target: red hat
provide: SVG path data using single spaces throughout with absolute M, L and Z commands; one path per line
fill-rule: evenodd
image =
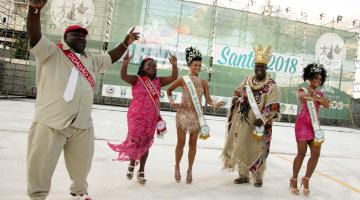
M 79 30 L 77 31 L 81 31 L 87 35 L 88 33 L 87 29 L 86 29 L 79 25 L 72 25 L 68 27 L 67 27 L 64 32 L 64 35 L 69 32 Z

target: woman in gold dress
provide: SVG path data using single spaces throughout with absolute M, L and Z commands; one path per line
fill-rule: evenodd
M 180 167 L 180 162 L 182 158 L 183 154 L 183 149 L 185 145 L 186 139 L 186 132 L 190 132 L 189 146 L 189 150 L 188 157 L 189 161 L 187 173 L 186 183 L 192 183 L 192 169 L 196 153 L 196 149 L 198 136 L 200 130 L 199 117 L 195 109 L 189 89 L 185 83 L 183 78 L 180 78 L 173 83 L 168 89 L 167 92 L 171 106 L 177 110 L 176 118 L 177 136 L 177 144 L 175 154 L 176 159 L 175 170 L 175 180 L 179 183 L 181 180 Z M 186 59 L 190 72 L 189 76 L 195 88 L 198 99 L 201 101 L 203 94 L 205 97 L 206 103 L 212 106 L 220 107 L 225 103 L 221 101 L 216 103 L 211 99 L 209 91 L 209 86 L 207 81 L 200 78 L 199 74 L 201 70 L 202 58 L 200 51 L 194 48 L 190 47 L 186 49 Z M 172 91 L 181 86 L 183 91 L 182 96 L 182 100 L 180 104 L 175 103 L 172 97 Z
M 280 116 L 279 110 L 280 92 L 275 82 L 270 75 L 266 72 L 267 64 L 271 55 L 271 51 L 270 47 L 266 48 L 259 47 L 255 49 L 255 75 L 246 78 L 235 91 L 228 119 L 228 132 L 222 156 L 224 160 L 224 168 L 234 170 L 237 166 L 240 177 L 234 180 L 235 184 L 249 183 L 249 171 L 254 179 L 254 187 L 261 187 L 263 183 L 262 179 L 265 169 L 266 159 L 269 154 L 272 130 L 272 121 Z M 253 107 L 256 109 L 258 105 L 258 116 L 254 115 Z M 253 104 L 251 106 L 251 99 L 250 94 L 254 97 Z M 261 137 L 257 137 L 259 133 L 261 134 Z M 259 131 L 261 126 L 263 129 Z M 255 136 L 254 132 L 258 133 Z M 248 87 L 252 90 L 246 89 Z

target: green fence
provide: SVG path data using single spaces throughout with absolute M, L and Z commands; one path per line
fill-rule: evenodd
M 184 61 L 184 49 L 189 46 L 194 46 L 200 49 L 204 56 L 202 78 L 209 80 L 212 95 L 229 97 L 240 82 L 248 75 L 253 73 L 252 65 L 244 65 L 243 61 L 245 54 L 240 55 L 242 51 L 249 53 L 255 44 L 271 45 L 275 54 L 271 73 L 281 88 L 282 94 L 282 103 L 297 105 L 296 90 L 304 84 L 301 78 L 301 72 L 303 67 L 312 62 L 324 63 L 328 71 L 329 77 L 323 88 L 324 92 L 333 101 L 330 109 L 321 111 L 320 117 L 325 118 L 350 120 L 351 95 L 354 77 L 355 58 L 357 47 L 357 34 L 350 32 L 274 17 L 214 6 L 177 0 L 128 0 L 114 1 L 108 0 L 106 1 L 94 1 L 95 7 L 95 15 L 94 20 L 88 29 L 90 33 L 88 45 L 90 51 L 101 52 L 104 46 L 110 49 L 119 44 L 132 26 L 136 26 L 141 32 L 141 41 L 131 47 L 131 51 L 135 57 L 129 67 L 130 73 L 136 73 L 139 61 L 146 56 L 156 57 L 160 66 L 159 75 L 170 74 L 169 63 L 165 62 L 169 52 L 175 52 L 179 59 L 180 75 L 188 74 Z M 101 84 L 120 85 L 127 85 L 119 77 L 121 62 L 117 62 L 109 71 L 97 78 L 98 88 L 97 93 L 101 95 Z M 42 16 L 42 26 L 45 33 L 51 40 L 56 41 L 60 39 L 62 34 L 55 26 L 51 20 L 48 6 Z M 108 19 L 109 11 L 109 3 L 112 3 L 110 40 L 106 41 L 105 25 Z M 222 61 L 226 52 L 224 48 L 233 48 L 226 59 L 233 60 L 234 65 Z M 30 70 L 29 77 L 33 77 L 34 70 Z M 34 79 L 29 79 L 29 84 L 34 84 Z M 230 58 L 230 53 L 239 56 Z

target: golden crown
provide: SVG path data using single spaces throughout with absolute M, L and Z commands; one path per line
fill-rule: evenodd
M 271 46 L 266 47 L 262 47 L 262 45 L 256 45 L 258 46 L 254 47 L 255 59 L 254 57 L 255 63 L 260 63 L 265 64 L 267 65 L 270 59 L 272 51 Z

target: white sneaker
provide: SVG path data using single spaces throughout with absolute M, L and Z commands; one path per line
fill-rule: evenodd
M 73 194 L 71 194 L 72 198 L 71 200 L 92 200 L 88 195 L 88 194 L 79 195 L 73 196 Z

